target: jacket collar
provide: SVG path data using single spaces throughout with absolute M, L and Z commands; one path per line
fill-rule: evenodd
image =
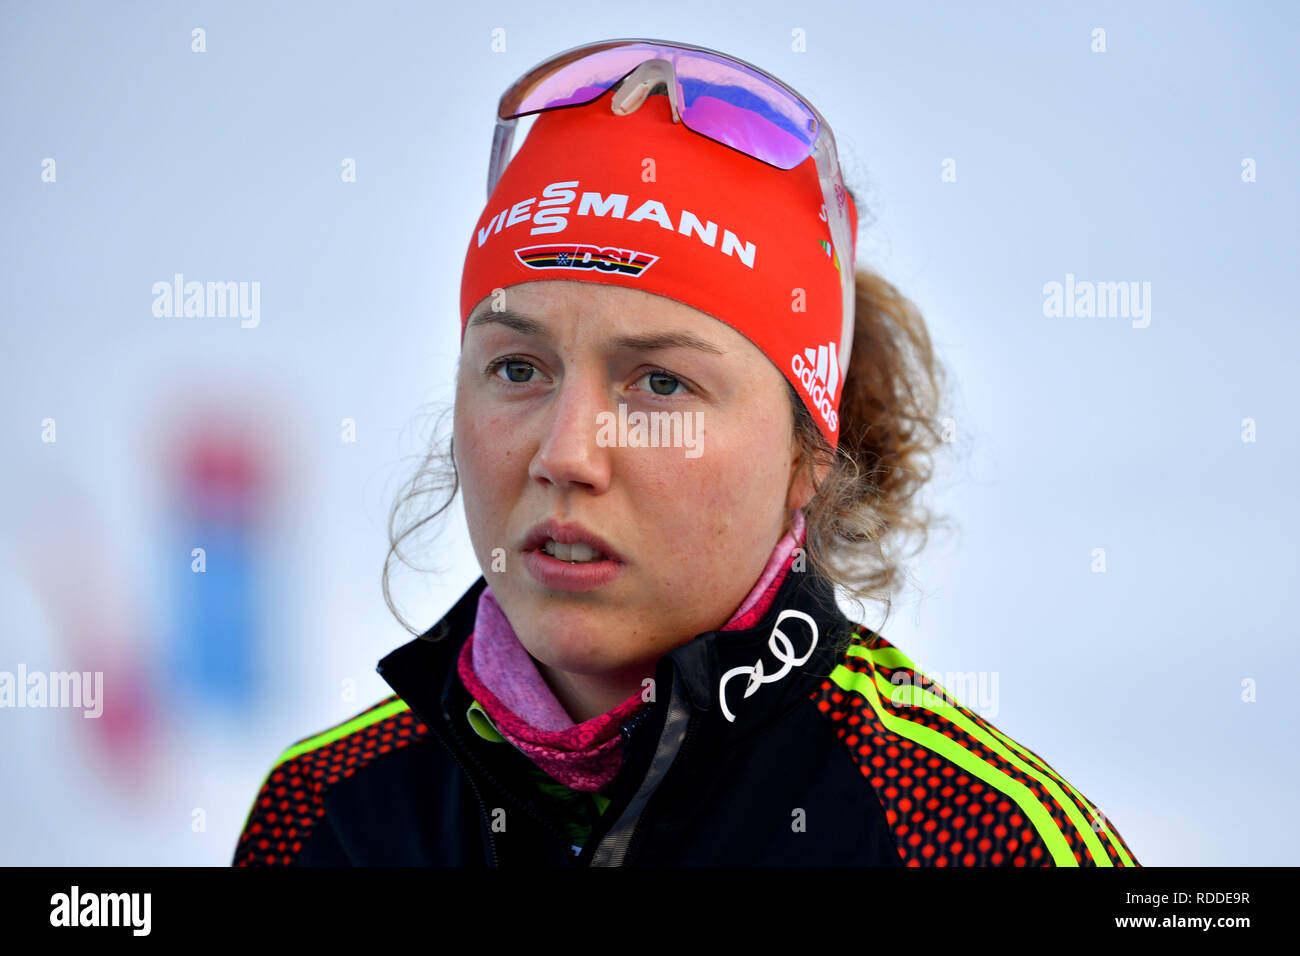
M 693 712 L 723 740 L 744 737 L 779 717 L 816 689 L 837 661 L 852 627 L 835 603 L 834 590 L 829 581 L 811 570 L 798 571 L 790 569 L 765 615 L 754 626 L 742 630 L 705 632 L 666 655 L 680 676 Z
M 420 720 L 430 727 L 436 727 L 451 719 L 448 704 L 457 676 L 455 662 L 462 645 L 473 629 L 479 597 L 488 583 L 481 575 L 445 615 L 442 619 L 416 638 L 391 652 L 379 661 L 376 670 Z
M 842 652 L 852 626 L 834 602 L 834 589 L 825 578 L 811 570 L 790 570 L 763 618 L 749 629 L 703 632 L 662 657 L 656 670 L 655 699 L 649 710 L 666 710 L 676 671 L 694 717 L 723 741 L 747 735 L 775 719 L 818 687 Z M 443 618 L 418 637 L 388 654 L 378 663 L 378 673 L 425 724 L 452 720 L 452 694 L 457 688 L 456 657 L 474 625 L 479 597 L 488 583 L 481 575 Z M 662 720 L 646 722 L 662 726 Z

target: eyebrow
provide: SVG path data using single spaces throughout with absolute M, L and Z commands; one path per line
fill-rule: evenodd
M 712 354 L 723 355 L 725 350 L 690 332 L 681 330 L 669 332 L 627 335 L 614 338 L 610 344 L 613 351 L 654 351 L 675 348 L 688 348 Z M 488 324 L 500 324 L 512 329 L 523 335 L 535 337 L 550 342 L 552 338 L 548 329 L 541 323 L 517 311 L 505 309 L 500 311 L 485 311 L 471 317 L 467 324 L 467 329 Z

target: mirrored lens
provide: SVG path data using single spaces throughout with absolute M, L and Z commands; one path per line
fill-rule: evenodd
M 690 129 L 779 168 L 791 169 L 810 156 L 820 128 L 815 115 L 795 96 L 766 77 L 730 60 L 703 52 L 641 43 L 595 52 L 558 69 L 527 91 L 509 115 L 521 116 L 551 108 L 584 104 L 597 99 L 646 59 L 663 58 L 674 64 L 682 95 L 682 120 Z
M 769 79 L 744 67 L 701 52 L 679 55 L 674 63 L 683 95 L 682 121 L 693 130 L 780 168 L 792 169 L 810 156 L 820 130 L 815 115 L 795 97 Z
M 545 77 L 524 93 L 519 103 L 508 115 L 517 117 L 552 108 L 585 104 L 599 97 L 646 59 L 655 58 L 657 48 L 646 44 L 634 44 L 592 53 L 562 67 Z

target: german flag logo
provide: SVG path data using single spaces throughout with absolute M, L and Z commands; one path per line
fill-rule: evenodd
M 633 250 L 584 244 L 566 243 L 537 245 L 515 249 L 515 254 L 520 263 L 527 268 L 538 270 L 583 270 L 594 269 L 604 272 L 614 272 L 636 277 L 640 275 L 658 260 L 658 256 Z
M 829 241 L 818 239 L 818 243 L 826 254 L 828 258 L 832 259 L 833 264 L 838 272 L 840 269 L 840 264 L 837 255 L 834 255 L 832 246 Z

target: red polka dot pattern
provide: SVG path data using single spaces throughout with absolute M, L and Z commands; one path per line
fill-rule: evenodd
M 322 796 L 330 787 L 386 754 L 402 748 L 426 735 L 429 729 L 406 708 L 337 739 L 278 763 L 272 770 L 261 788 L 237 845 L 233 866 L 270 866 L 291 865 L 318 821 L 326 813 Z M 395 693 L 337 726 L 342 725 L 399 700 Z M 309 741 L 322 734 L 313 734 L 293 746 Z
M 863 775 L 870 781 L 881 802 L 900 857 L 908 866 L 1050 866 L 1057 865 L 1036 827 L 1016 801 L 948 759 L 899 734 L 888 730 L 867 696 L 845 690 L 827 678 L 811 696 L 822 713 L 832 721 Z M 904 702 L 894 705 L 886 694 L 879 701 L 886 715 L 937 731 L 974 754 L 1007 777 L 1022 784 L 1047 811 L 1080 866 L 1097 865 L 1083 837 L 1046 787 L 938 712 Z M 1054 782 L 1090 827 L 1095 815 L 1049 765 L 1030 750 L 1010 748 L 1021 761 Z M 1140 865 L 1109 820 L 1096 836 L 1116 867 L 1124 864 L 1111 838 L 1121 844 L 1135 867 Z M 845 656 L 840 663 L 851 671 L 869 676 L 878 673 L 888 682 L 895 670 L 858 656 Z M 886 639 L 860 624 L 852 645 L 874 650 L 894 647 Z M 951 708 L 996 738 L 989 722 L 955 703 Z M 941 690 L 922 673 L 901 668 L 913 685 Z

